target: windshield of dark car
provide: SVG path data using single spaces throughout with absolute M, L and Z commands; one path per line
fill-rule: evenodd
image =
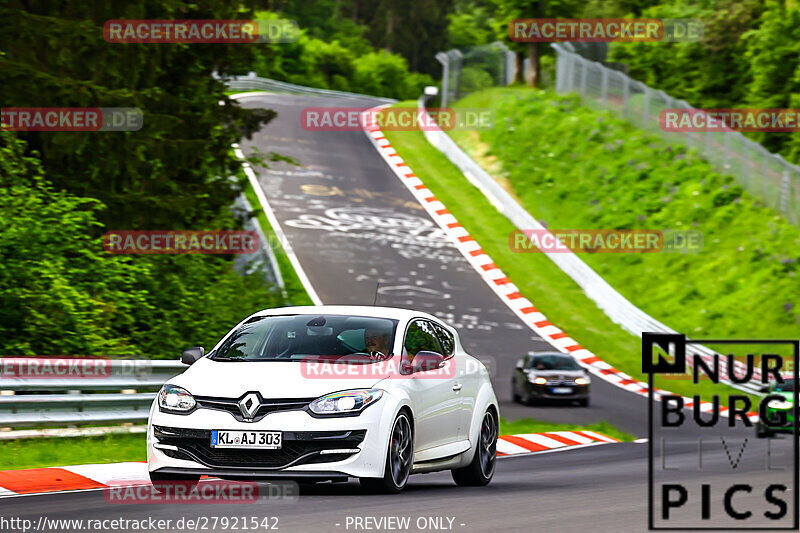
M 794 380 L 784 380 L 784 383 L 776 383 L 774 391 L 778 392 L 794 392 Z
M 536 370 L 580 370 L 581 368 L 573 358 L 563 355 L 541 355 L 532 357 L 530 368 Z
M 284 315 L 254 317 L 232 332 L 212 355 L 211 359 L 221 361 L 239 360 L 256 361 L 297 361 L 355 354 L 366 354 L 379 351 L 388 356 L 393 344 L 397 320 L 383 318 L 337 315 Z M 367 350 L 365 335 L 370 339 L 378 339 L 378 349 L 372 344 L 372 350 Z

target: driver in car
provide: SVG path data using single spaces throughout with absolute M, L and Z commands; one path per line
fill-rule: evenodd
M 387 357 L 389 350 L 388 341 L 389 343 L 389 334 L 382 330 L 371 328 L 366 328 L 364 332 L 364 337 L 365 349 L 371 357 L 380 359 Z

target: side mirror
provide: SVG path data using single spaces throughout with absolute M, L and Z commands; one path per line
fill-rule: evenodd
M 439 369 L 443 363 L 444 359 L 444 355 L 431 351 L 419 351 L 413 359 L 411 370 L 412 373 L 421 372 Z
M 523 369 L 524 367 L 524 363 L 523 359 L 519 359 L 516 364 L 516 368 L 519 369 Z
M 183 351 L 181 358 L 181 362 L 187 365 L 191 365 L 192 364 L 204 356 L 205 352 L 203 347 L 194 347 Z

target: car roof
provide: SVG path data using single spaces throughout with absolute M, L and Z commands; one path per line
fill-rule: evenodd
M 400 320 L 408 320 L 419 317 L 431 319 L 441 322 L 443 321 L 434 316 L 424 312 L 400 308 L 374 306 L 346 305 L 318 305 L 314 306 L 298 306 L 266 309 L 253 314 L 253 316 L 264 316 L 288 314 L 295 314 L 314 315 L 325 314 L 348 315 L 372 317 L 388 318 Z

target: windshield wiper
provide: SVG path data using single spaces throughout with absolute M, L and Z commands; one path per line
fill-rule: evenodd
M 212 359 L 215 361 L 229 361 L 242 362 L 246 362 L 247 360 L 246 358 L 236 357 L 219 356 Z

